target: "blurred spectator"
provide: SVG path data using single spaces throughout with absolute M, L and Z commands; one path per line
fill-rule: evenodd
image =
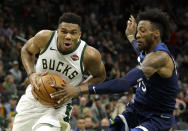
M 3 36 L 7 35 L 5 30 L 4 27 L 4 20 L 1 16 L 0 21 L 0 36 Z
M 8 120 L 6 119 L 0 115 L 0 131 L 6 131 L 8 124 Z
M 87 131 L 97 131 L 95 129 L 94 122 L 93 122 L 91 117 L 87 116 L 86 118 L 85 116 L 85 127 Z
M 85 128 L 85 119 L 83 117 L 79 117 L 77 121 L 77 125 L 76 128 L 72 131 L 87 131 Z
M 80 107 L 80 113 L 83 114 L 83 110 L 86 106 L 87 102 L 86 98 L 82 96 L 83 97 L 79 97 L 80 101 L 80 105 L 79 103 Z
M 12 67 L 9 71 L 14 77 L 14 81 L 16 84 L 20 84 L 23 78 L 22 72 L 19 68 L 19 65 L 18 61 L 14 61 L 13 60 Z
M 3 82 L 3 86 L 6 90 L 7 91 L 10 93 L 17 95 L 15 94 L 17 94 L 17 90 L 16 86 L 14 82 L 14 78 L 13 75 L 8 75 L 5 77 L 5 81 Z
M 5 73 L 3 69 L 4 66 L 2 61 L 0 59 L 0 83 L 2 83 L 4 81 Z
M 90 117 L 91 118 L 93 123 L 91 124 L 93 124 L 93 128 L 97 128 L 99 125 L 98 121 L 97 120 L 96 116 L 93 115 L 91 109 L 86 107 L 85 109 L 84 107 L 83 113 L 83 117 L 88 118 L 86 117 Z
M 84 106 L 88 107 L 91 107 L 93 102 L 90 95 L 88 94 L 84 94 L 81 96 L 85 97 L 86 101 L 86 105 Z
M 74 129 L 76 126 L 77 120 L 80 116 L 80 109 L 78 105 L 74 105 L 73 108 L 70 119 L 70 123 L 71 129 Z
M 6 118 L 7 114 L 7 111 L 3 103 L 2 102 L 2 94 L 0 92 L 0 116 Z
M 187 122 L 183 122 L 181 119 L 180 114 L 182 113 L 181 109 L 182 111 L 181 107 L 182 108 L 180 105 L 180 102 L 177 102 L 176 105 L 175 109 L 173 113 L 175 117 L 175 122 L 171 130 L 183 130 L 188 129 L 188 123 Z
M 3 69 L 3 63 L 0 59 L 0 92 L 3 92 L 5 89 L 2 84 L 4 80 L 4 74 L 5 76 Z
M 108 131 L 109 127 L 109 120 L 107 118 L 103 118 L 101 122 L 100 127 L 98 131 Z
M 15 44 L 14 48 L 11 49 L 10 54 L 11 59 L 15 61 L 19 60 L 20 62 L 21 56 L 20 52 L 21 52 L 22 45 L 21 41 L 17 40 L 16 42 L 16 46 Z
M 10 66 L 9 65 L 9 60 L 6 56 L 1 48 L 0 49 L 0 61 L 1 61 L 0 65 L 2 65 L 3 71 L 2 73 L 1 71 L 2 74 L 0 74 L 2 78 L 2 75 L 6 75 L 5 74 Z
M 178 64 L 178 68 L 179 67 L 183 64 L 182 63 L 188 62 L 188 55 L 183 52 L 185 51 L 180 51 L 180 52 L 177 56 L 176 60 Z
M 96 95 L 94 97 L 94 102 L 91 108 L 93 116 L 95 116 L 98 122 L 100 122 L 103 118 L 107 117 L 106 111 L 101 101 L 100 96 Z
M 110 119 L 111 118 L 111 114 L 114 108 L 112 103 L 110 101 L 109 103 L 105 105 L 105 109 L 107 114 L 107 118 Z
M 115 78 L 120 78 L 120 71 L 118 65 L 119 67 L 118 63 L 115 63 L 112 69 L 112 76 L 113 80 Z
M 5 107 L 7 111 L 7 114 L 11 114 L 9 115 L 14 116 L 16 113 L 16 106 L 18 102 L 18 97 L 15 95 L 11 95 L 9 96 L 9 100 L 5 105 Z
M 2 96 L 0 92 L 0 130 L 5 130 L 3 129 L 7 128 L 8 124 L 8 122 L 6 118 L 7 114 L 7 112 L 5 108 L 3 103 L 2 102 Z
M 101 101 L 103 105 L 105 105 L 109 103 L 109 96 L 106 94 L 102 95 L 101 96 Z

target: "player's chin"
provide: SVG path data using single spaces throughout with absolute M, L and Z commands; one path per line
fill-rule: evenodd
M 143 49 L 143 44 L 141 43 L 140 42 L 137 46 L 138 49 L 141 50 Z

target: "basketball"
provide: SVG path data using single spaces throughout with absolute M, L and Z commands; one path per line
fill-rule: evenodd
M 33 92 L 33 94 L 38 96 L 36 97 L 35 97 L 40 103 L 44 105 L 52 107 L 50 106 L 53 106 L 56 102 L 58 100 L 54 99 L 51 99 L 50 94 L 55 92 L 61 89 L 57 89 L 51 86 L 51 85 L 58 86 L 62 86 L 65 82 L 62 78 L 56 75 L 51 75 L 49 74 L 41 77 L 40 78 L 39 90 L 38 90 L 34 88 L 34 90 L 32 90 L 36 93 L 34 94 Z

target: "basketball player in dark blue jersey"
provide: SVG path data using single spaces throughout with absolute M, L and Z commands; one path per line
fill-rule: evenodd
M 110 130 L 113 131 L 168 131 L 171 127 L 174 120 L 173 113 L 172 113 L 175 107 L 175 100 L 179 89 L 178 84 L 178 80 L 175 66 L 173 58 L 170 52 L 164 42 L 168 39 L 169 35 L 169 25 L 168 16 L 163 12 L 157 9 L 151 9 L 145 11 L 138 14 L 138 27 L 133 16 L 131 16 L 129 20 L 127 25 L 126 34 L 129 40 L 132 44 L 138 56 L 139 66 L 129 71 L 125 76 L 121 78 L 108 81 L 100 84 L 96 84 L 88 86 L 84 85 L 77 87 L 78 89 L 67 84 L 62 91 L 52 94 L 52 98 L 61 97 L 63 98 L 59 101 L 66 101 L 70 98 L 77 97 L 82 94 L 86 93 L 93 94 L 104 94 L 121 93 L 126 91 L 133 86 L 137 84 L 137 88 L 134 100 L 134 102 L 128 104 L 127 108 L 122 114 L 117 116 L 114 120 L 111 120 Z

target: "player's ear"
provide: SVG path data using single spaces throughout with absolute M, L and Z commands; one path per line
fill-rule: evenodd
M 79 35 L 79 40 L 81 37 L 82 32 L 80 30 Z
M 58 26 L 57 31 L 59 34 L 60 30 L 60 27 Z
M 154 35 L 155 38 L 160 38 L 160 31 L 159 30 L 155 30 Z
M 78 25 L 78 34 L 79 40 L 81 37 L 81 33 L 82 35 L 81 29 L 80 25 L 79 27 Z

